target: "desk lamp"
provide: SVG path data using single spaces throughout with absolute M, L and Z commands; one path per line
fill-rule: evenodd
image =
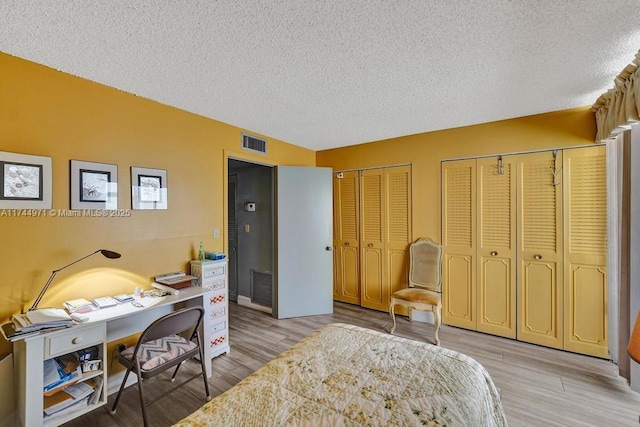
M 68 264 L 58 269 L 52 271 L 52 273 L 48 280 L 36 299 L 31 307 L 28 311 L 32 311 L 36 310 L 38 305 L 54 278 L 58 272 L 87 258 L 98 253 L 100 253 L 107 258 L 112 259 L 120 258 L 121 254 L 109 250 L 103 249 L 99 249 L 94 252 Z

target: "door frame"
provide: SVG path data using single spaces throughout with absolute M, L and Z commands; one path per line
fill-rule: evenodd
M 223 153 L 223 232 L 222 236 L 223 240 L 223 251 L 229 254 L 228 231 L 229 222 L 228 215 L 228 210 L 229 160 L 236 160 L 261 166 L 272 167 L 272 174 L 276 174 L 275 173 L 276 164 L 266 159 L 259 155 L 254 155 L 250 153 L 236 152 L 225 149 Z M 275 245 L 276 227 L 275 206 L 272 206 L 272 234 L 274 237 L 271 250 L 273 255 L 272 262 L 271 271 L 274 272 L 273 277 L 271 314 L 273 318 L 277 312 L 277 278 L 275 272 L 276 262 L 276 249 Z M 275 204 L 275 188 L 274 183 L 275 179 L 275 175 L 273 175 L 271 193 L 272 200 Z

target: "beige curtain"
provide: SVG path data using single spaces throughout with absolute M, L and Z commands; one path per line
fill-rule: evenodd
M 626 67 L 618 76 L 614 81 L 614 87 L 599 97 L 592 109 L 595 113 L 597 127 L 596 142 L 603 142 L 621 132 L 629 129 L 631 124 L 640 122 L 640 50 L 635 56 L 633 62 Z

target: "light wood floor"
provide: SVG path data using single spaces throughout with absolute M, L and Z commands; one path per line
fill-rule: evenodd
M 630 390 L 625 380 L 617 376 L 615 365 L 608 361 L 546 348 L 442 325 L 440 330 L 441 346 L 467 354 L 485 366 L 499 390 L 509 426 L 638 426 L 640 410 L 640 395 Z M 388 314 L 341 303 L 334 303 L 334 314 L 276 321 L 270 315 L 230 303 L 230 354 L 217 357 L 212 361 L 213 375 L 209 382 L 213 396 L 220 394 L 320 326 L 335 322 L 350 323 L 387 333 L 391 324 Z M 151 426 L 169 426 L 186 416 L 205 403 L 203 383 L 197 379 L 149 407 Z M 108 413 L 115 395 L 110 396 L 108 404 L 65 425 L 68 426 L 141 426 L 142 422 L 136 387 L 129 387 L 124 393 L 115 416 Z M 431 342 L 433 330 L 431 325 L 417 322 L 412 324 L 404 317 L 398 317 L 397 335 L 421 341 Z M 161 389 L 169 381 L 159 375 L 160 380 L 151 379 L 147 390 Z

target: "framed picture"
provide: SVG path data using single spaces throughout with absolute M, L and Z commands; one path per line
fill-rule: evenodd
M 6 152 L 0 152 L 0 178 L 2 190 L 0 194 L 0 209 L 52 209 L 52 165 L 50 157 L 37 156 Z
M 148 209 L 167 209 L 168 204 L 167 197 L 167 177 L 166 170 L 135 167 L 131 167 L 132 193 L 132 208 L 141 210 Z
M 75 160 L 71 160 L 70 174 L 71 198 L 71 209 L 98 209 L 113 210 L 117 209 L 117 165 L 105 164 Z

